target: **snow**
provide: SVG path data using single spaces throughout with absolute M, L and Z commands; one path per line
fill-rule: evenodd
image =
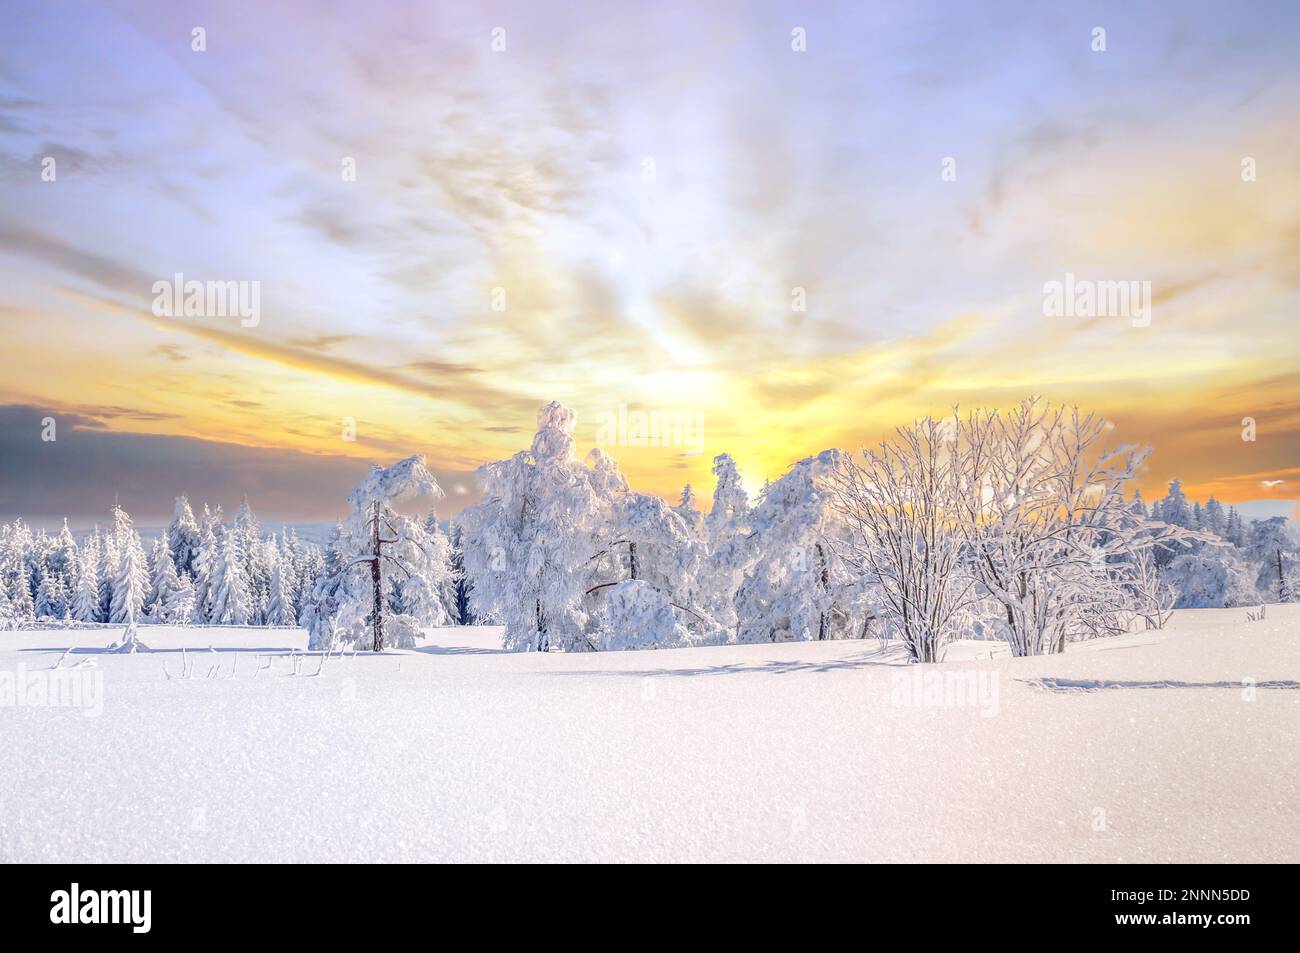
M 1300 861 L 1300 606 L 1276 604 L 1262 621 L 1246 622 L 1246 609 L 1179 609 L 1167 629 L 1070 645 L 1064 655 L 1012 659 L 1003 643 L 961 641 L 936 665 L 905 667 L 901 650 L 871 641 L 806 642 L 580 654 L 504 652 L 497 627 L 437 629 L 415 650 L 341 656 L 302 655 L 307 633 L 293 629 L 139 626 L 144 649 L 130 656 L 103 653 L 122 627 L 3 632 L 0 642 L 0 862 L 233 861 L 1021 861 L 1190 862 Z M 4 701 L 20 665 L 30 674 L 57 667 L 103 679 L 102 714 Z M 182 645 L 191 678 L 182 678 Z

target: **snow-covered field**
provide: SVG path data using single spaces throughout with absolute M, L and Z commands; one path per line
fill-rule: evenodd
M 1167 630 L 1074 646 L 1063 656 L 1013 660 L 992 643 L 958 643 L 938 666 L 909 667 L 873 642 L 808 643 L 573 655 L 502 653 L 496 629 L 445 629 L 416 651 L 294 661 L 306 634 L 295 630 L 142 628 L 150 652 L 131 656 L 101 654 L 116 629 L 0 632 L 0 858 L 6 861 L 821 860 L 864 861 L 1300 861 L 1300 606 L 1269 606 L 1265 621 L 1247 622 L 1244 609 L 1180 611 Z M 70 671 L 87 690 L 80 708 L 41 705 L 39 692 L 57 685 Z

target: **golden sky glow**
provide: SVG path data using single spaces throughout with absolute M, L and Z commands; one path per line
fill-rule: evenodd
M 1163 14 L 1115 4 L 1095 15 L 1108 26 L 1108 52 L 1089 49 L 1090 22 L 1037 8 L 977 15 L 921 5 L 846 6 L 797 15 L 777 5 L 667 6 L 637 18 L 600 8 L 459 4 L 357 8 L 96 5 L 71 18 L 19 3 L 0 69 L 0 154 L 7 202 L 0 212 L 0 403 L 74 417 L 100 434 L 150 434 L 368 462 L 423 451 L 451 492 L 450 510 L 472 497 L 474 468 L 528 446 L 537 405 L 556 398 L 578 409 L 580 449 L 593 445 L 599 416 L 625 408 L 704 416 L 703 448 L 607 446 L 637 486 L 669 496 L 688 480 L 707 496 L 713 455 L 730 451 L 751 484 L 822 448 L 878 441 L 894 425 L 958 405 L 1006 404 L 1032 393 L 1098 410 L 1115 422 L 1120 439 L 1156 445 L 1143 493 L 1154 497 L 1177 475 L 1196 498 L 1294 501 L 1300 481 L 1300 122 L 1296 17 L 1279 4 L 1232 21 L 1219 5 Z M 246 329 L 234 318 L 159 318 L 150 313 L 151 285 L 180 271 L 194 280 L 261 281 L 262 321 Z M 1045 317 L 1043 286 L 1065 276 L 1151 282 L 1152 319 Z M 289 515 L 329 517 L 342 502 L 305 496 Z M 234 464 L 223 480 L 227 505 L 249 487 Z M 808 29 L 808 52 L 789 49 L 794 21 Z M 205 23 L 207 51 L 190 50 L 190 28 Z M 58 159 L 57 182 L 40 180 L 42 157 Z M 1258 440 L 1241 440 L 1243 417 L 1256 418 Z M 490 49 L 496 25 L 505 25 L 507 50 Z M 357 440 L 342 440 L 342 419 L 356 419 Z M 956 158 L 956 180 L 940 177 L 943 158 Z M 356 182 L 339 174 L 346 157 L 356 159 Z M 1242 180 L 1243 157 L 1255 161 L 1255 181 Z

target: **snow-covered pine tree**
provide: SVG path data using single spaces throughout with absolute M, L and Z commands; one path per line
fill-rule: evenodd
M 1206 503 L 1204 508 L 1202 529 L 1222 538 L 1226 532 L 1226 519 L 1222 505 L 1214 496 L 1210 496 Z
M 113 583 L 118 573 L 120 558 L 118 546 L 113 534 L 109 532 L 102 536 L 98 549 L 100 553 L 100 563 L 98 569 L 98 575 L 100 590 L 100 608 L 99 615 L 104 622 L 110 621 L 113 598 Z
M 392 608 L 398 612 L 420 621 L 419 625 L 432 626 L 455 625 L 455 582 L 452 570 L 452 557 L 449 539 L 440 527 L 435 513 L 431 511 L 418 526 L 418 535 L 413 535 L 411 541 L 420 552 L 420 569 L 398 583 Z
M 269 585 L 270 570 L 265 553 L 259 524 L 245 495 L 241 500 L 231 532 L 237 537 L 238 549 L 244 573 L 249 605 L 248 624 L 260 624 Z
M 300 541 L 295 530 L 290 527 L 286 540 L 286 546 L 291 556 L 293 568 L 293 601 L 298 610 L 300 619 L 304 607 L 309 602 L 315 580 L 325 572 L 325 559 L 318 546 L 304 546 Z
M 171 624 L 184 625 L 192 619 L 194 611 L 195 588 L 191 578 L 187 575 L 180 575 L 179 580 L 179 586 L 170 596 L 165 613 L 166 621 Z
M 19 628 L 22 622 L 15 610 L 5 586 L 0 583 L 0 631 Z
M 683 520 L 693 537 L 698 540 L 703 540 L 704 515 L 696 507 L 696 495 L 691 485 L 687 482 L 682 489 L 678 505 L 674 509 Z
M 1244 549 L 1247 545 L 1247 534 L 1244 522 L 1235 507 L 1230 507 L 1226 523 L 1226 537 L 1231 544 L 1240 549 Z
M 213 525 L 208 517 L 207 509 L 205 505 L 205 518 L 198 547 L 193 556 L 193 607 L 190 621 L 196 624 L 203 624 L 208 622 L 211 616 L 211 600 L 213 589 L 213 577 L 218 571 L 219 548 Z
M 79 555 L 75 586 L 72 598 L 71 615 L 76 621 L 92 623 L 104 621 L 101 611 L 100 603 L 99 568 L 100 556 L 97 536 L 89 539 Z
M 193 576 L 195 572 L 194 562 L 200 544 L 201 534 L 190 505 L 186 495 L 176 497 L 173 517 L 166 534 L 167 542 L 177 574 L 189 574 Z
M 1161 501 L 1160 518 L 1163 522 L 1186 528 L 1193 528 L 1193 512 L 1183 491 L 1181 483 L 1177 478 L 1170 481 L 1167 496 Z
M 139 535 L 131 528 L 129 518 L 122 509 L 118 508 L 118 522 L 114 532 L 125 541 L 121 544 L 117 574 L 112 581 L 112 601 L 109 619 L 110 623 L 133 625 L 143 619 L 143 606 L 150 585 L 147 561 Z
M 250 612 L 250 595 L 247 581 L 246 564 L 240 553 L 240 536 L 233 532 L 225 532 L 219 542 L 209 581 L 209 591 L 211 602 L 209 620 L 212 624 L 241 626 L 249 624 Z
M 19 549 L 17 563 L 16 576 L 11 601 L 13 612 L 20 623 L 28 623 L 36 621 L 35 607 L 25 553 Z
M 268 598 L 264 618 L 264 625 L 291 626 L 296 624 L 297 616 L 293 600 L 291 577 L 292 573 L 291 555 L 285 550 L 276 554 L 271 570 Z
M 65 518 L 47 562 L 48 569 L 56 575 L 69 592 L 76 581 L 78 547 Z
M 1280 550 L 1277 555 L 1279 578 L 1279 602 L 1284 603 L 1292 603 L 1300 601 L 1300 581 L 1296 578 L 1300 575 L 1297 571 L 1294 554 L 1287 560 Z
M 466 574 L 464 562 L 464 531 L 462 525 L 457 521 L 452 523 L 450 536 L 451 546 L 451 564 L 454 592 L 454 610 L 452 617 L 454 624 L 465 625 L 475 624 L 476 620 L 471 608 L 471 585 Z
M 38 567 L 37 574 L 36 594 L 33 601 L 34 605 L 33 613 L 36 619 L 61 619 L 63 614 L 63 606 L 59 594 L 58 577 L 49 572 Z
M 180 581 L 173 560 L 171 548 L 167 540 L 161 536 L 155 540 L 151 555 L 151 586 L 144 605 L 154 619 L 160 622 L 171 621 L 169 613 L 173 602 L 173 595 L 180 587 Z

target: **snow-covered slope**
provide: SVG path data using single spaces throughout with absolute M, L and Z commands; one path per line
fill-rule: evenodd
M 1166 630 L 1071 647 L 1065 656 L 1012 660 L 993 643 L 958 643 L 941 665 L 909 667 L 873 642 L 803 643 L 578 655 L 501 653 L 499 629 L 440 629 L 418 650 L 357 657 L 293 660 L 306 635 L 294 630 L 141 628 L 151 652 L 128 656 L 100 654 L 117 630 L 0 632 L 0 861 L 565 860 L 1300 861 L 1300 606 L 1270 606 L 1265 621 L 1246 622 L 1246 610 L 1186 610 Z M 24 704 L 2 692 L 23 666 L 27 678 L 55 667 L 102 678 L 102 712 Z M 192 678 L 181 679 L 183 644 Z

